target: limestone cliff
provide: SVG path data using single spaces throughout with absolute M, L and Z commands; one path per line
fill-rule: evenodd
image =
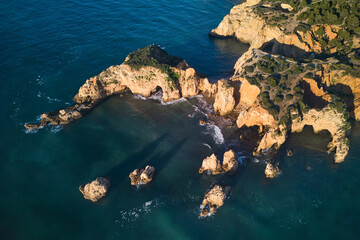
M 215 96 L 214 108 L 215 112 L 219 112 L 221 116 L 222 115 L 226 115 L 230 113 L 234 108 L 235 106 L 234 89 L 227 80 L 219 80 L 217 84 L 218 88 L 217 92 Z
M 261 48 L 266 44 L 271 42 L 274 44 L 272 48 L 272 53 L 287 52 L 288 56 L 296 56 L 304 51 L 306 52 L 315 51 L 320 52 L 321 48 L 318 42 L 314 39 L 311 31 L 307 32 L 285 33 L 284 29 L 278 26 L 271 25 L 266 22 L 265 18 L 258 14 L 256 10 L 259 6 L 260 0 L 256 0 L 254 1 L 247 1 L 239 5 L 235 6 L 231 9 L 230 14 L 226 15 L 217 28 L 213 29 L 209 34 L 213 36 L 234 37 L 243 42 L 249 43 L 251 48 Z M 262 8 L 266 8 L 266 6 L 261 6 Z
M 274 55 L 270 55 L 258 49 L 251 49 L 239 59 L 236 65 L 235 73 L 231 80 L 241 82 L 240 89 L 240 98 L 238 107 L 239 113 L 236 123 L 239 128 L 245 126 L 249 127 L 258 126 L 262 137 L 253 153 L 258 156 L 263 150 L 271 148 L 277 149 L 285 142 L 289 132 L 302 131 L 304 125 L 313 126 L 315 131 L 328 130 L 333 138 L 329 146 L 329 151 L 335 151 L 335 162 L 342 162 L 348 153 L 348 139 L 346 135 L 349 128 L 348 117 L 344 101 L 327 91 L 327 86 L 334 85 L 334 74 L 327 71 L 327 66 L 333 64 L 334 60 L 324 61 L 317 60 L 316 64 L 302 64 Z M 338 79 L 335 83 L 348 86 L 356 91 L 357 79 L 351 76 L 338 74 Z
M 42 114 L 38 123 L 24 125 L 29 129 L 35 129 L 50 124 L 55 125 L 62 124 L 66 124 L 80 118 L 86 113 L 107 97 L 127 91 L 147 97 L 159 90 L 162 90 L 162 100 L 165 102 L 176 100 L 182 97 L 189 97 L 194 96 L 202 92 L 211 96 L 216 94 L 218 85 L 209 83 L 208 79 L 204 77 L 188 65 L 185 60 L 172 56 L 156 45 L 151 46 L 141 49 L 129 55 L 123 64 L 109 67 L 98 75 L 89 79 L 80 88 L 74 99 L 76 103 L 74 106 L 48 113 Z M 222 112 L 226 111 L 221 108 Z
M 229 150 L 224 153 L 222 164 L 213 153 L 210 157 L 208 157 L 203 160 L 202 165 L 199 171 L 200 174 L 206 171 L 212 172 L 210 173 L 214 175 L 230 172 L 230 173 L 234 173 L 237 169 L 239 164 L 234 151 L 233 150 Z
M 352 115 L 356 120 L 360 120 L 360 77 L 355 77 L 343 70 L 333 69 L 337 65 L 330 64 L 322 64 L 323 69 L 317 74 L 321 77 L 321 81 L 325 86 L 325 87 L 336 94 L 341 94 L 347 98 L 347 102 L 352 105 L 350 110 Z
M 325 130 L 329 131 L 332 137 L 332 141 L 328 144 L 329 152 L 335 151 L 335 162 L 338 163 L 343 162 L 348 153 L 349 147 L 349 140 L 346 136 L 346 132 L 350 127 L 345 116 L 344 117 L 344 112 L 340 111 L 333 107 L 328 106 L 319 111 L 312 109 L 301 117 L 294 119 L 291 126 L 291 132 L 301 132 L 306 124 L 313 127 L 315 133 Z

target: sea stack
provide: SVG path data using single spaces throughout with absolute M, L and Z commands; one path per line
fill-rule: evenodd
M 155 172 L 155 168 L 151 166 L 147 165 L 145 169 L 137 169 L 130 173 L 129 177 L 131 181 L 131 185 L 147 184 L 148 183 L 152 181 Z
M 214 184 L 210 189 L 205 195 L 203 201 L 201 205 L 201 211 L 200 215 L 201 217 L 205 217 L 215 213 L 219 207 L 221 207 L 224 203 L 224 201 L 231 191 L 231 187 L 227 186 L 222 186 L 218 184 Z
M 225 173 L 228 172 L 233 172 L 237 170 L 238 166 L 238 161 L 237 161 L 235 152 L 232 150 L 228 150 L 228 151 L 224 153 L 223 160 L 222 164 L 220 162 L 214 154 L 204 159 L 201 167 L 199 170 L 200 174 L 206 171 L 212 172 L 210 173 L 214 175 Z
M 266 178 L 273 178 L 277 176 L 280 172 L 280 170 L 278 166 L 274 166 L 273 164 L 269 163 L 268 163 L 265 169 L 265 172 Z
M 96 202 L 102 198 L 106 195 L 110 186 L 110 179 L 103 177 L 98 177 L 93 181 L 85 185 L 81 185 L 79 188 L 80 192 L 83 194 L 84 198 L 90 200 L 94 202 Z

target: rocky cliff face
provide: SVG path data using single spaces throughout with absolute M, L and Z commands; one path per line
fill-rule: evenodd
M 271 56 L 257 49 L 251 49 L 240 58 L 235 66 L 235 73 L 231 80 L 241 82 L 239 104 L 237 108 L 239 112 L 236 123 L 238 128 L 245 127 L 259 126 L 259 132 L 263 134 L 254 152 L 256 156 L 264 150 L 271 148 L 278 149 L 286 140 L 288 133 L 296 131 L 301 131 L 305 125 L 313 126 L 315 132 L 326 130 L 330 132 L 333 138 L 329 146 L 329 151 L 335 151 L 335 162 L 342 162 L 348 153 L 348 139 L 345 134 L 349 128 L 348 115 L 343 100 L 329 93 L 330 87 L 339 84 L 349 87 L 336 89 L 345 95 L 345 90 L 356 93 L 358 84 L 356 78 L 336 72 L 328 71 L 330 65 L 336 62 L 332 60 L 326 61 L 317 60 L 317 64 L 301 64 L 275 56 Z M 355 103 L 355 114 L 357 107 Z M 317 68 L 322 69 L 320 72 Z
M 328 106 L 319 111 L 313 109 L 299 117 L 293 120 L 291 128 L 291 132 L 301 132 L 305 125 L 312 126 L 315 133 L 325 130 L 329 131 L 332 137 L 332 141 L 328 144 L 329 152 L 335 151 L 335 162 L 338 163 L 343 162 L 348 153 L 349 147 L 349 140 L 346 136 L 346 131 L 348 130 L 349 126 L 347 119 L 344 115 L 344 112 L 339 111 L 335 108 Z
M 229 150 L 224 153 L 222 164 L 215 155 L 216 154 L 213 154 L 203 160 L 202 165 L 199 171 L 200 174 L 206 171 L 212 172 L 210 173 L 214 175 L 230 172 L 230 173 L 234 173 L 237 169 L 239 165 L 235 152 L 233 150 Z
M 215 96 L 214 108 L 215 112 L 219 112 L 221 116 L 222 115 L 226 115 L 230 113 L 231 113 L 235 106 L 234 89 L 227 80 L 219 80 L 217 84 L 218 85 L 217 89 L 218 88 L 217 92 Z
M 25 127 L 29 129 L 35 129 L 50 124 L 54 125 L 63 124 L 67 124 L 82 117 L 86 113 L 107 97 L 127 91 L 147 97 L 161 89 L 163 95 L 162 100 L 165 102 L 176 100 L 182 97 L 189 97 L 194 96 L 202 92 L 211 96 L 216 94 L 217 90 L 217 84 L 211 84 L 208 80 L 187 64 L 185 60 L 170 55 L 156 45 L 151 45 L 129 55 L 123 64 L 116 66 L 112 66 L 102 72 L 98 75 L 87 80 L 83 86 L 82 85 L 74 98 L 75 106 L 42 114 L 39 122 L 34 124 L 26 124 Z M 227 111 L 226 106 L 220 106 L 219 110 L 222 112 Z
M 313 36 L 312 31 L 316 31 L 316 28 L 308 32 L 285 33 L 283 28 L 275 25 L 271 25 L 266 22 L 265 18 L 259 15 L 256 10 L 260 7 L 263 8 L 269 8 L 269 6 L 259 6 L 260 0 L 255 0 L 251 1 L 247 1 L 239 5 L 235 6 L 231 9 L 230 14 L 226 15 L 217 28 L 213 29 L 210 33 L 211 36 L 234 37 L 243 42 L 249 43 L 251 48 L 259 48 L 264 47 L 264 44 L 272 43 L 272 47 L 271 51 L 273 54 L 277 54 L 281 52 L 286 52 L 287 56 L 292 56 L 294 57 L 305 52 L 320 52 L 321 50 L 320 44 L 317 41 Z
M 325 87 L 336 94 L 342 94 L 347 98 L 347 102 L 351 105 L 350 113 L 356 120 L 360 121 L 360 78 L 352 76 L 345 71 L 341 70 L 332 69 L 332 64 L 323 64 L 323 69 L 317 74 L 321 77 L 321 81 L 325 86 Z

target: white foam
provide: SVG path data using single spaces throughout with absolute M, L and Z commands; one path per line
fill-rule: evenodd
M 156 92 L 146 99 L 155 100 L 157 101 L 160 102 L 162 101 L 162 93 L 163 92 L 160 91 Z
M 36 80 L 36 83 L 40 86 L 44 84 L 40 76 L 38 76 Z
M 176 104 L 184 102 L 185 102 L 189 101 L 185 98 L 182 98 L 168 102 L 163 102 L 161 99 L 161 105 L 169 105 Z
M 57 133 L 63 129 L 63 126 L 61 125 L 58 125 L 51 127 L 51 132 L 56 133 Z
M 54 102 L 63 102 L 61 100 L 54 98 L 52 98 L 48 96 L 47 98 L 49 102 L 49 103 Z
M 133 98 L 142 100 L 146 100 L 147 98 L 141 95 L 135 94 L 134 93 Z
M 160 200 L 157 198 L 153 199 L 155 200 L 148 201 L 144 203 L 141 207 L 137 208 L 133 208 L 128 210 L 124 210 L 120 211 L 120 215 L 121 215 L 120 219 L 115 220 L 115 223 L 117 223 L 121 225 L 121 227 L 123 227 L 128 223 L 138 221 L 139 217 L 141 217 L 150 213 L 153 208 L 156 208 L 160 206 Z
M 32 134 L 37 133 L 39 129 L 43 128 L 43 126 L 40 127 L 36 129 L 25 129 L 25 133 L 28 134 Z
M 223 144 L 224 142 L 224 137 L 222 133 L 220 128 L 218 126 L 211 124 L 209 124 L 206 126 L 207 132 L 205 132 L 211 134 L 216 144 Z
M 210 145 L 205 143 L 202 144 L 210 149 L 212 149 Z
M 194 118 L 195 114 L 196 113 L 191 113 L 193 114 L 188 114 L 189 119 L 190 118 Z

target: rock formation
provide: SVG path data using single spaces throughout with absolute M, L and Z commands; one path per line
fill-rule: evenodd
M 227 80 L 219 80 L 218 83 L 218 90 L 215 96 L 214 109 L 215 112 L 219 112 L 221 116 L 222 115 L 226 115 L 230 113 L 231 113 L 235 106 L 234 91 L 234 89 Z
M 294 119 L 291 130 L 293 132 L 301 132 L 306 124 L 313 127 L 315 133 L 325 130 L 329 131 L 332 137 L 332 141 L 328 144 L 329 152 L 336 150 L 335 151 L 335 162 L 338 163 L 343 162 L 348 153 L 349 147 L 349 141 L 346 136 L 346 132 L 350 126 L 344 117 L 344 113 L 328 106 L 319 111 L 312 109 L 301 117 Z
M 48 124 L 56 125 L 61 124 L 67 124 L 82 117 L 86 113 L 106 98 L 113 95 L 128 91 L 134 94 L 138 94 L 147 97 L 160 89 L 163 95 L 162 100 L 165 102 L 176 100 L 182 97 L 189 97 L 194 96 L 202 92 L 210 96 L 216 94 L 217 90 L 217 84 L 212 84 L 205 78 L 188 65 L 185 60 L 170 55 L 158 46 L 152 45 L 129 54 L 122 65 L 112 66 L 102 72 L 98 75 L 87 80 L 83 86 L 82 85 L 74 98 L 75 106 L 47 113 L 42 114 L 38 123 L 29 123 L 24 126 L 29 129 L 34 129 L 42 127 Z
M 152 181 L 155 172 L 155 168 L 151 166 L 147 165 L 145 169 L 137 169 L 130 173 L 129 177 L 131 180 L 131 185 L 146 184 Z
M 234 151 L 232 150 L 228 150 L 228 151 L 224 153 L 222 165 L 222 168 L 224 172 L 232 172 L 237 170 L 239 163 L 236 157 L 236 155 Z
M 315 26 L 307 31 L 296 30 L 296 16 L 288 20 L 286 25 L 282 26 L 279 24 L 272 24 L 267 21 L 274 9 L 271 5 L 260 5 L 262 1 L 260 0 L 251 0 L 235 6 L 231 9 L 230 14 L 226 15 L 217 28 L 213 29 L 209 34 L 210 36 L 219 37 L 234 37 L 242 42 L 249 43 L 251 49 L 254 48 L 258 49 L 272 45 L 270 52 L 273 54 L 277 54 L 282 53 L 289 57 L 297 57 L 312 52 L 316 52 L 318 53 L 322 51 L 322 47 L 315 33 L 319 27 Z M 330 26 L 326 24 L 324 32 L 330 41 L 337 36 L 338 27 L 334 25 Z M 292 11 L 291 7 L 287 4 L 282 4 L 282 8 L 287 8 L 287 10 Z
M 80 192 L 83 194 L 84 198 L 92 201 L 95 202 L 99 200 L 104 197 L 107 193 L 110 186 L 110 180 L 106 178 L 102 177 L 98 177 L 93 181 L 84 185 L 86 186 L 82 185 L 79 188 Z
M 212 155 L 208 157 L 203 160 L 201 168 L 200 167 L 199 172 L 200 174 L 204 172 L 205 171 L 211 171 L 213 175 L 218 174 L 220 174 L 222 170 L 222 168 L 220 162 L 215 155 L 216 154 L 212 154 Z
M 228 151 L 224 153 L 223 160 L 222 164 L 213 153 L 210 157 L 208 157 L 203 160 L 201 168 L 200 167 L 199 172 L 200 174 L 205 171 L 209 171 L 214 175 L 220 174 L 228 172 L 233 172 L 237 170 L 239 164 L 234 151 L 232 150 L 228 150 Z
M 201 211 L 200 215 L 201 217 L 205 217 L 216 212 L 218 208 L 222 206 L 224 203 L 225 198 L 230 194 L 231 190 L 232 189 L 228 186 L 223 186 L 216 184 L 211 187 L 209 191 L 205 194 L 203 201 L 201 205 Z
M 270 163 L 269 162 L 266 166 L 265 170 L 265 174 L 267 178 L 273 178 L 277 176 L 280 172 L 280 170 L 278 166 L 275 166 Z

